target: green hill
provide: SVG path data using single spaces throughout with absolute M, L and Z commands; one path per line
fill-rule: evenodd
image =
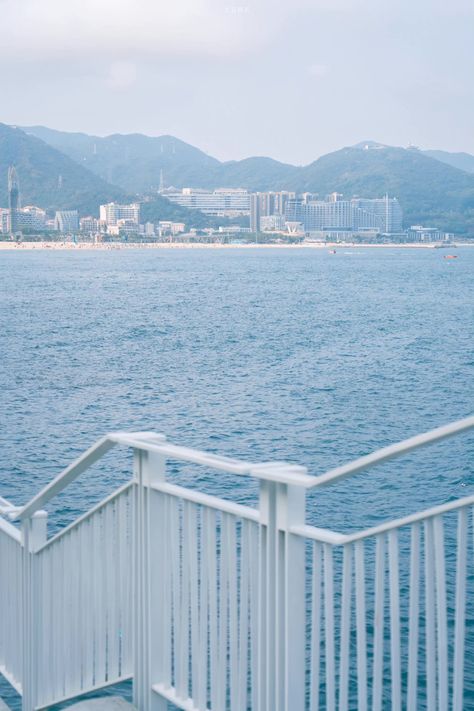
M 106 182 L 77 163 L 67 156 L 35 137 L 28 135 L 19 129 L 0 124 L 0 206 L 8 206 L 7 177 L 9 165 L 14 164 L 19 175 L 22 205 L 34 204 L 51 211 L 58 209 L 78 209 L 81 214 L 98 214 L 99 203 L 125 198 L 125 194 L 123 190 Z
M 367 150 L 351 146 L 322 157 L 310 165 L 301 169 L 296 190 L 317 192 L 322 196 L 334 190 L 349 196 L 379 197 L 387 193 L 398 198 L 404 210 L 405 224 L 421 224 L 438 226 L 446 230 L 474 235 L 474 176 L 425 155 L 419 150 L 387 147 L 375 150 Z

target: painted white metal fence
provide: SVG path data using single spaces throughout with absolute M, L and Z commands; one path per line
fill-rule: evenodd
M 384 449 L 317 477 L 309 476 L 305 468 L 285 463 L 247 463 L 173 445 L 154 433 L 113 434 L 101 440 L 21 509 L 0 498 L 0 541 L 0 671 L 22 695 L 24 710 L 40 709 L 127 679 L 133 679 L 134 700 L 140 711 L 164 711 L 169 703 L 187 711 L 361 711 L 401 710 L 462 711 L 474 683 L 474 661 L 466 652 L 467 640 L 474 650 L 474 495 L 348 536 L 305 524 L 305 491 L 329 484 L 421 446 L 461 433 L 474 426 L 472 417 Z M 134 449 L 133 480 L 48 540 L 43 506 L 118 443 Z M 171 483 L 167 478 L 167 463 L 177 460 L 260 480 L 259 508 L 250 508 Z M 6 519 L 20 519 L 21 530 Z

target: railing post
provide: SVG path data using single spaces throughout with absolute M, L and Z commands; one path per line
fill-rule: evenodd
M 41 611 L 38 606 L 38 588 L 39 572 L 35 555 L 37 549 L 47 541 L 47 511 L 38 511 L 30 518 L 26 518 L 22 523 L 23 565 L 22 590 L 22 711 L 32 711 L 37 704 L 38 686 L 40 682 L 38 678 L 39 628 L 41 617 Z
M 259 632 L 258 675 L 260 684 L 258 703 L 259 711 L 305 711 L 305 546 L 304 539 L 289 532 L 291 526 L 305 524 L 305 490 L 299 486 L 284 484 L 261 479 L 260 488 L 260 508 L 261 516 L 259 576 Z
M 162 601 L 162 576 L 168 573 L 162 569 L 161 560 L 164 543 L 163 539 L 158 498 L 159 494 L 151 489 L 151 484 L 165 480 L 166 459 L 163 455 L 135 449 L 134 456 L 134 476 L 137 483 L 135 492 L 134 559 L 134 661 L 133 698 L 134 704 L 139 711 L 167 711 L 167 702 L 152 689 L 152 685 L 162 683 L 163 616 L 166 612 Z

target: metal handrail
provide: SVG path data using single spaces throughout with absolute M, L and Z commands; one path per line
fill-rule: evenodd
M 435 443 L 468 430 L 474 427 L 474 415 L 385 447 L 317 476 L 307 475 L 307 468 L 287 462 L 272 462 L 254 463 L 221 456 L 169 443 L 164 435 L 152 432 L 112 433 L 102 438 L 70 465 L 37 494 L 22 508 L 9 507 L 9 517 L 24 520 L 40 509 L 116 445 L 124 445 L 146 452 L 158 453 L 172 459 L 177 459 L 211 467 L 218 470 L 286 484 L 300 486 L 306 489 L 312 489 L 338 481 L 424 446 Z
M 408 642 L 409 710 L 416 709 L 421 583 L 425 594 L 428 662 L 427 683 L 431 700 L 439 688 L 440 708 L 448 708 L 448 618 L 454 622 L 453 710 L 462 711 L 467 564 L 472 523 L 469 508 L 474 505 L 474 494 L 349 535 L 305 525 L 305 491 L 339 480 L 474 427 L 473 416 L 378 450 L 314 478 L 305 468 L 285 462 L 248 462 L 174 445 L 162 435 L 149 432 L 113 433 L 101 438 L 20 509 L 0 497 L 0 515 L 21 519 L 21 530 L 0 517 L 0 539 L 7 564 L 17 573 L 2 578 L 2 595 L 8 595 L 16 617 L 3 636 L 13 651 L 5 673 L 21 678 L 24 710 L 32 711 L 101 687 L 105 683 L 133 677 L 135 706 L 142 711 L 165 710 L 168 699 L 181 709 L 206 709 L 208 682 L 212 709 L 224 708 L 227 692 L 233 697 L 232 707 L 243 708 L 251 679 L 251 694 L 265 694 L 265 708 L 275 708 L 277 699 L 287 699 L 282 708 L 304 711 L 308 663 L 311 668 L 313 694 L 320 690 L 321 611 L 324 607 L 324 644 L 327 708 L 335 708 L 336 685 L 346 711 L 353 628 L 357 638 L 358 709 L 367 708 L 368 679 L 367 622 L 379 626 L 374 634 L 373 685 L 374 708 L 381 708 L 384 671 L 383 625 L 389 623 L 392 708 L 402 708 L 400 595 L 407 593 L 400 583 L 399 553 L 410 577 Z M 39 510 L 117 444 L 134 449 L 134 465 L 131 480 L 48 540 L 45 513 Z M 255 509 L 168 482 L 166 460 L 182 461 L 260 480 L 259 503 Z M 446 512 L 457 512 L 455 605 L 447 599 L 443 517 Z M 334 564 L 342 564 L 340 678 L 335 674 L 335 643 L 339 616 L 334 614 L 339 583 Z M 367 608 L 366 571 L 373 571 L 374 611 Z M 375 559 L 366 558 L 364 540 L 375 539 Z M 308 633 L 306 607 L 311 610 L 311 655 L 307 658 Z M 398 529 L 411 527 L 408 553 Z M 333 556 L 334 547 L 343 545 L 343 555 Z M 311 572 L 307 570 L 307 552 L 312 558 Z M 193 698 L 188 699 L 190 672 Z M 352 597 L 355 601 L 355 618 L 351 617 Z M 93 615 L 82 614 L 90 604 Z M 63 655 L 70 643 L 71 656 Z M 47 660 L 52 648 L 55 661 Z
M 398 457 L 423 446 L 435 443 L 468 430 L 474 427 L 474 415 L 460 420 L 377 450 L 371 454 L 361 457 L 346 464 L 332 469 L 321 475 L 314 477 L 309 488 L 315 488 L 347 477 L 363 470 L 365 471 L 381 463 Z

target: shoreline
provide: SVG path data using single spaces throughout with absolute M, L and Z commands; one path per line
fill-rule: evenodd
M 103 243 L 41 242 L 25 242 L 20 243 L 0 242 L 0 251 L 16 251 L 20 250 L 35 251 L 49 250 L 54 251 L 108 251 L 138 249 L 288 249 L 292 250 L 311 249 L 323 250 L 328 249 L 365 249 L 369 248 L 384 249 L 396 248 L 411 249 L 437 249 L 437 243 L 422 244 L 418 243 L 369 244 L 349 243 L 323 243 L 273 244 L 261 244 L 257 243 L 243 244 L 191 243 L 185 242 L 161 243 Z M 474 247 L 474 240 L 470 242 L 461 242 L 443 247 L 443 251 L 463 247 Z

